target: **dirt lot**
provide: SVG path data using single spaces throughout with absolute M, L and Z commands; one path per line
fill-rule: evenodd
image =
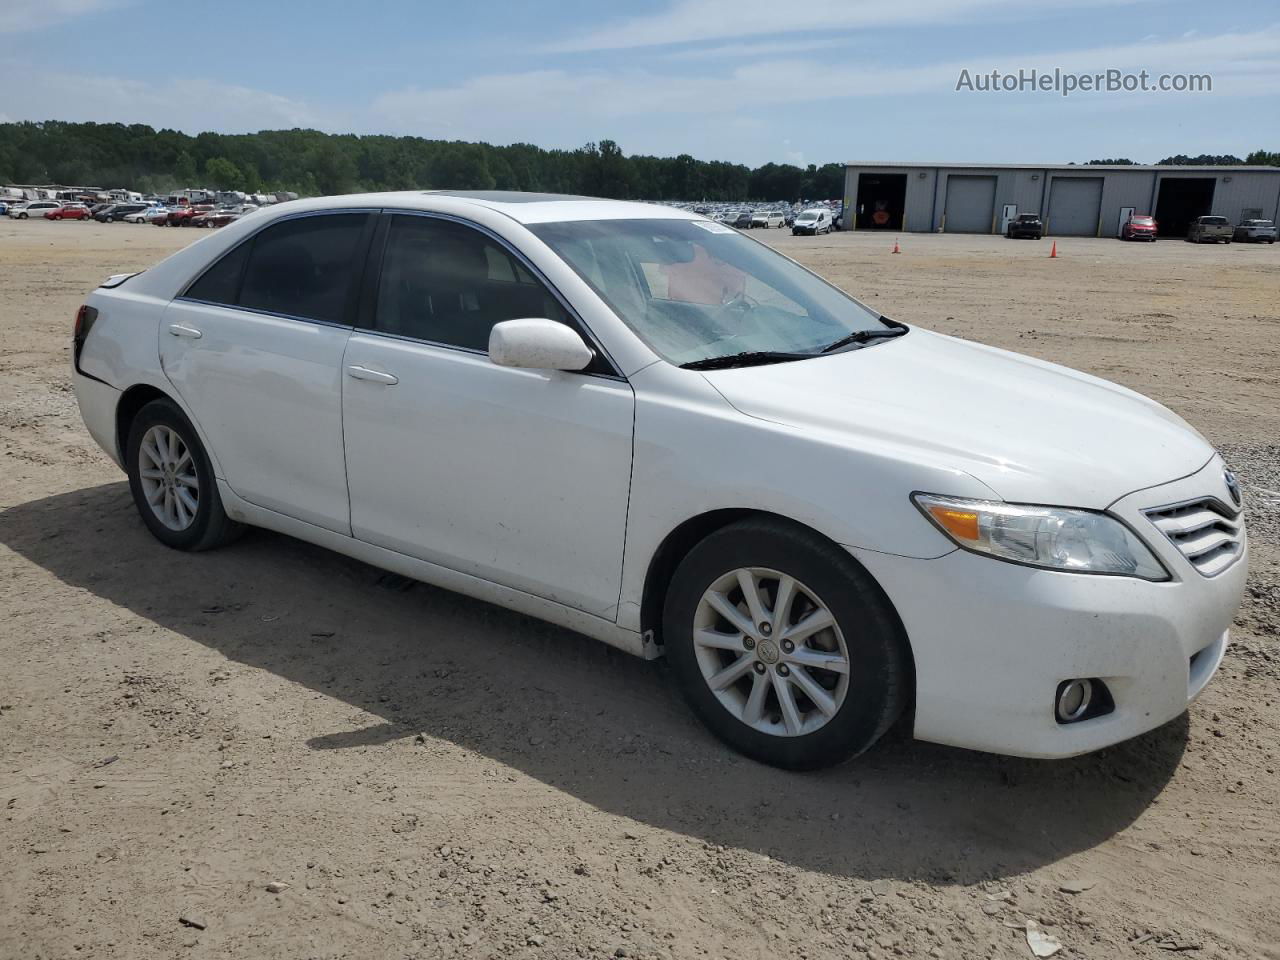
M 1047 242 L 908 235 L 895 256 L 890 235 L 768 239 L 894 317 L 1083 368 L 1155 396 L 1194 422 L 1238 467 L 1251 511 L 1253 577 L 1221 675 L 1188 715 L 1138 741 L 1058 764 L 1021 761 L 909 742 L 899 730 L 857 763 L 815 775 L 786 774 L 739 759 L 710 739 L 676 698 L 663 670 L 575 635 L 378 571 L 283 537 L 257 532 L 224 551 L 190 557 L 163 550 L 138 522 L 122 478 L 81 428 L 67 377 L 69 328 L 82 295 L 108 274 L 142 268 L 202 233 L 140 226 L 0 221 L 0 958 L 285 957 L 1031 957 L 1024 934 L 1008 925 L 1032 917 L 1061 940 L 1063 957 L 1280 957 L 1280 642 L 1280 250 L 1067 240 L 1050 261 Z

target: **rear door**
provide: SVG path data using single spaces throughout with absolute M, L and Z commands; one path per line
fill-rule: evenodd
M 344 429 L 354 537 L 610 619 L 616 618 L 631 469 L 634 398 L 631 388 L 602 355 L 583 373 L 520 369 L 494 365 L 487 356 L 488 334 L 496 322 L 526 317 L 550 318 L 585 331 L 555 293 L 503 241 L 470 225 L 439 217 L 399 214 L 389 216 L 380 274 L 370 293 L 369 329 L 358 329 L 347 344 L 343 395 Z
M 374 215 L 368 209 L 308 214 L 277 221 L 225 254 L 168 307 L 160 328 L 161 365 L 206 436 L 224 480 L 238 495 L 253 504 L 348 535 L 350 529 L 342 435 L 342 355 L 349 337 Z

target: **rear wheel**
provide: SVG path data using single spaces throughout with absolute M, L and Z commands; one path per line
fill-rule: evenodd
M 228 542 L 240 534 L 242 527 L 227 516 L 220 499 L 211 465 L 192 425 L 179 408 L 169 399 L 157 399 L 147 404 L 140 410 L 130 427 L 126 453 L 126 467 L 135 504 L 145 524 L 157 539 L 173 548 L 188 551 L 206 550 Z
M 808 769 L 840 763 L 866 750 L 893 724 L 905 706 L 908 671 L 905 640 L 893 609 L 872 579 L 844 550 L 793 524 L 762 518 L 742 521 L 717 531 L 693 549 L 678 567 L 668 593 L 663 623 L 666 653 L 687 701 L 712 731 L 732 747 L 761 762 L 792 769 Z

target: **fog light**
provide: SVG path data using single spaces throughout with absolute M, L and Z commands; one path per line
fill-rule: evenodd
M 1059 723 L 1065 724 L 1075 722 L 1084 718 L 1088 713 L 1093 701 L 1093 682 L 1088 679 L 1077 679 L 1067 681 L 1060 685 L 1056 700 L 1056 718 Z

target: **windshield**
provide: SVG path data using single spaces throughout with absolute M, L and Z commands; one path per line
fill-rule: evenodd
M 1150 225 L 1154 223 L 1153 218 L 1148 216 L 1135 216 L 1130 219 L 1134 224 L 1145 225 Z
M 817 219 L 817 215 L 813 213 L 806 212 L 801 214 L 797 217 L 798 221 L 811 221 Z
M 529 229 L 547 244 L 583 278 L 639 337 L 663 358 L 675 365 L 748 352 L 816 354 L 828 345 L 860 330 L 887 330 L 879 315 L 764 245 L 712 220 L 645 219 L 559 222 L 529 225 Z

